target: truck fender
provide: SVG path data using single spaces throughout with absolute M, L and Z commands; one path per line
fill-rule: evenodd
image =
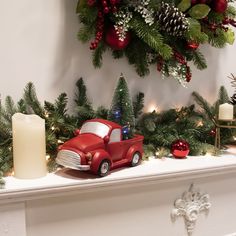
M 112 165 L 111 157 L 110 156 L 105 150 L 101 149 L 99 150 L 97 150 L 93 156 L 92 161 L 90 167 L 91 171 L 96 174 L 98 172 L 98 168 L 99 168 L 101 162 L 106 159 L 109 160 L 111 165 Z
M 133 155 L 135 152 L 139 152 L 141 155 L 142 158 L 143 154 L 143 149 L 142 145 L 138 144 L 133 144 L 135 145 L 132 145 L 129 149 L 127 153 L 126 158 L 131 162 Z

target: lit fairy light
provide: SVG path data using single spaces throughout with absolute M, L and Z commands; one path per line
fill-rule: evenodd
M 55 130 L 55 127 L 53 126 L 52 125 L 51 130 Z
M 48 118 L 49 116 L 48 112 L 45 112 L 45 117 Z
M 158 106 L 157 108 L 156 104 L 150 104 L 147 109 L 148 112 L 158 112 Z
M 211 157 L 213 155 L 209 152 L 208 152 L 204 155 L 207 157 Z
M 58 139 L 57 142 L 59 144 L 63 144 L 64 142 L 62 140 Z
M 46 160 L 48 161 L 50 159 L 50 155 L 46 155 Z
M 197 127 L 202 127 L 203 126 L 203 122 L 202 121 L 198 121 L 197 123 Z
M 155 153 L 155 157 L 156 155 L 158 157 L 160 154 L 159 150 L 158 152 L 157 150 Z

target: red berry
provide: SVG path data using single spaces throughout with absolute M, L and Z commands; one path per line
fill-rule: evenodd
M 105 6 L 107 6 L 107 1 L 103 0 L 105 1 L 102 1 L 102 5 Z
M 114 13 L 117 12 L 117 7 L 115 5 L 112 9 L 113 14 Z
M 105 14 L 109 13 L 109 8 L 107 7 L 105 7 L 103 11 Z
M 98 17 L 101 18 L 103 17 L 103 12 L 101 11 L 98 12 Z

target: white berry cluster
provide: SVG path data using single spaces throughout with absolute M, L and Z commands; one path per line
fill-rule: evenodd
M 132 13 L 128 11 L 126 12 L 121 10 L 121 11 L 118 12 L 114 14 L 116 18 L 116 23 L 114 27 L 115 27 L 115 29 L 120 41 L 124 41 L 124 40 L 126 36 L 126 32 L 128 31 L 129 27 L 129 22 L 132 18 Z

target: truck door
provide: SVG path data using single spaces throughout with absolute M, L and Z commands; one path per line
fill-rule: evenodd
M 121 129 L 114 129 L 111 131 L 110 138 L 110 139 L 107 147 L 112 159 L 114 162 L 122 159 L 123 155 L 123 151 L 121 139 Z

